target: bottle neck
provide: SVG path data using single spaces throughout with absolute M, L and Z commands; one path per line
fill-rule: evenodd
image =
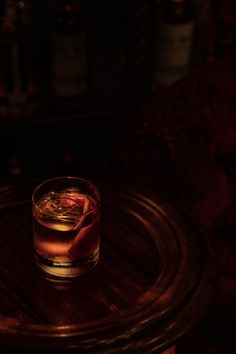
M 80 12 L 80 2 L 77 0 L 63 0 L 60 5 L 60 7 L 61 11 L 65 13 L 65 14 L 78 13 Z
M 4 31 L 11 32 L 16 30 L 17 26 L 17 12 L 15 0 L 6 0 L 4 5 L 3 14 L 2 27 Z
M 14 31 L 16 30 L 25 28 L 30 26 L 30 12 L 28 4 L 29 3 L 25 0 L 5 0 L 2 8 L 1 9 L 1 27 L 6 31 Z
M 178 23 L 187 22 L 193 20 L 193 2 L 190 0 L 164 0 L 162 3 L 162 21 L 170 23 Z
M 15 21 L 17 16 L 16 5 L 15 0 L 6 0 L 5 3 L 5 19 L 8 21 Z
M 83 12 L 81 8 L 80 9 L 80 4 L 78 0 L 63 0 L 60 5 L 58 11 L 54 16 L 54 21 L 52 21 L 52 25 L 54 30 L 59 31 L 71 32 L 75 31 L 79 31 L 85 28 L 85 17 Z

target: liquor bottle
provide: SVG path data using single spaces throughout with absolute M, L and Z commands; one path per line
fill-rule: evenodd
M 90 89 L 91 99 L 94 105 L 100 109 L 114 112 L 122 110 L 131 109 L 135 108 L 145 100 L 149 86 L 149 71 L 150 67 L 149 62 L 150 52 L 149 48 L 150 4 L 155 0 L 90 0 L 90 32 L 91 44 Z
M 137 107 L 137 104 L 140 105 L 145 101 L 149 93 L 149 83 L 150 67 L 149 63 L 150 55 L 150 41 L 150 20 L 151 5 L 149 0 L 141 0 L 137 1 L 131 1 L 131 13 L 128 26 L 129 40 L 129 44 L 127 45 L 126 56 L 126 77 L 125 85 L 128 89 L 126 94 L 129 106 Z
M 159 15 L 157 20 L 156 33 L 156 48 L 154 56 L 154 89 L 159 86 L 168 86 L 176 81 L 186 74 L 187 74 L 190 69 L 194 38 L 194 28 L 195 22 L 193 1 L 189 0 L 163 0 L 159 7 Z
M 30 12 L 28 7 L 29 5 L 26 0 L 5 0 L 2 4 L 1 10 L 0 35 L 0 98 L 1 106 L 0 114 L 3 116 L 15 116 L 29 114 L 36 108 L 36 86 L 34 80 L 33 64 L 32 45 L 32 34 L 30 30 L 30 21 L 29 16 Z
M 51 88 L 52 100 L 59 109 L 63 108 L 70 111 L 79 110 L 84 106 L 88 91 L 88 35 L 85 11 L 81 0 L 62 0 L 57 11 L 54 15 L 52 21 L 52 26 L 50 30 L 50 46 L 51 68 Z
M 99 0 L 91 0 L 90 11 L 90 22 L 91 54 L 90 58 L 91 62 L 90 71 L 90 90 L 92 103 L 96 110 L 107 111 L 114 111 L 119 110 L 123 103 L 126 96 L 127 88 L 125 84 L 126 78 L 126 49 L 130 34 L 127 27 L 130 17 L 127 8 L 130 4 L 130 0 Z

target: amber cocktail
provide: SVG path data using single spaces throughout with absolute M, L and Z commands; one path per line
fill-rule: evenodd
M 96 186 L 89 181 L 75 177 L 60 177 L 48 180 L 42 183 L 34 190 L 32 198 L 33 226 L 33 242 L 35 258 L 38 264 L 43 270 L 52 275 L 63 277 L 73 277 L 79 275 L 88 271 L 95 266 L 99 258 L 100 232 L 100 194 Z

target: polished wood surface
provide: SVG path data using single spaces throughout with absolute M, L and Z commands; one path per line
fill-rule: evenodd
M 159 353 L 174 342 L 196 324 L 205 312 L 211 302 L 214 288 L 214 268 L 210 249 L 203 232 L 193 223 L 168 202 L 161 198 L 154 201 L 147 196 L 131 192 L 124 189 L 103 184 L 99 185 L 102 197 L 102 235 L 100 260 L 97 266 L 89 273 L 72 280 L 64 281 L 48 277 L 38 269 L 34 261 L 32 251 L 31 194 L 35 184 L 1 188 L 0 228 L 0 274 L 1 278 L 0 289 L 0 341 L 2 350 L 7 351 L 20 349 L 26 352 L 53 352 L 112 353 L 139 353 L 150 352 Z

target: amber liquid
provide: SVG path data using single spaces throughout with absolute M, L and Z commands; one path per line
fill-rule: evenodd
M 82 268 L 98 261 L 99 250 L 100 230 L 99 224 L 100 216 L 99 207 L 94 208 L 94 201 L 86 196 L 84 196 L 92 209 L 86 213 L 81 213 L 83 206 L 83 196 L 79 195 L 79 199 L 72 199 L 64 196 L 53 195 L 53 199 L 48 195 L 37 202 L 33 212 L 33 238 L 35 254 L 38 261 L 45 264 L 46 267 L 51 269 L 44 269 L 51 273 L 57 272 L 57 267 L 62 276 L 75 271 L 83 272 Z

